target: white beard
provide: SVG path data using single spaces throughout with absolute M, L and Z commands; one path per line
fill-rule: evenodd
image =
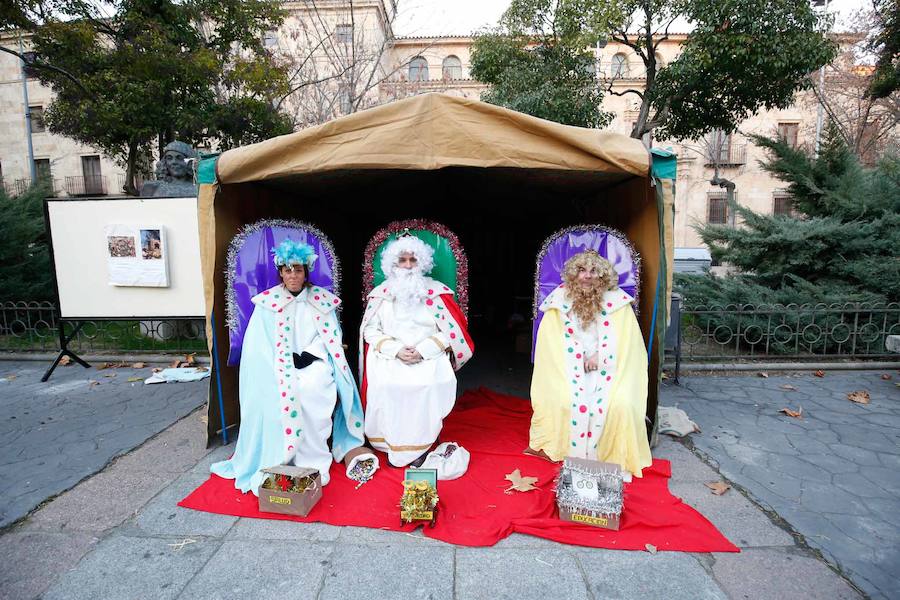
M 427 287 L 420 268 L 406 269 L 394 267 L 391 276 L 388 280 L 388 288 L 395 302 L 407 308 L 409 308 L 423 301 L 427 294 Z

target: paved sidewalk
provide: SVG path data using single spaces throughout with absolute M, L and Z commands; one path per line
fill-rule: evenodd
M 819 378 L 808 372 L 791 376 L 682 377 L 682 386 L 665 384 L 662 394 L 666 405 L 679 405 L 702 429 L 702 434 L 690 437 L 694 446 L 729 479 L 746 489 L 759 503 L 779 515 L 872 598 L 900 599 L 900 387 L 900 374 L 891 371 L 851 372 L 832 371 Z M 865 405 L 848 401 L 847 393 L 867 389 L 872 401 Z M 783 408 L 796 410 L 802 407 L 802 418 L 792 418 L 778 412 Z
M 176 503 L 207 477 L 208 465 L 229 455 L 231 446 L 208 451 L 202 445 L 205 429 L 198 411 L 133 452 L 113 462 L 106 470 L 52 501 L 3 536 L 0 553 L 0 598 L 93 599 L 282 597 L 336 599 L 484 598 L 537 599 L 557 598 L 705 599 L 857 599 L 861 597 L 846 581 L 738 491 L 733 491 L 714 497 L 703 484 L 720 476 L 679 442 L 665 438 L 654 453 L 673 462 L 672 491 L 697 508 L 742 549 L 742 553 L 702 554 L 630 552 L 574 547 L 517 534 L 489 548 L 470 548 L 450 545 L 413 534 L 359 528 L 230 517 L 177 508 Z
M 206 383 L 144 385 L 141 381 L 129 382 L 128 378 L 149 377 L 152 369 L 86 369 L 77 365 L 58 367 L 48 382 L 41 384 L 40 379 L 49 363 L 0 361 L 0 478 L 5 484 L 0 491 L 0 527 L 7 526 L 24 516 L 46 499 L 72 487 L 80 481 L 102 469 L 116 456 L 129 451 L 170 426 L 205 402 Z

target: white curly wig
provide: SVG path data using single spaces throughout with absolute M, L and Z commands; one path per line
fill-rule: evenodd
M 405 252 L 415 255 L 422 274 L 428 275 L 433 268 L 434 264 L 433 256 L 435 252 L 433 248 L 415 236 L 409 235 L 400 238 L 389 243 L 386 247 L 382 255 L 381 262 L 381 269 L 385 276 L 389 278 L 392 276 L 392 268 L 397 265 L 400 254 Z

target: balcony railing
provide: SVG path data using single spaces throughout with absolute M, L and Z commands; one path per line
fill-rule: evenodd
M 0 185 L 8 196 L 13 197 L 24 194 L 31 187 L 31 180 L 26 178 L 9 181 L 0 180 Z M 54 197 L 59 195 L 62 190 L 59 179 L 45 179 L 43 180 L 49 189 L 49 196 Z
M 102 195 L 107 195 L 107 182 L 105 176 L 66 176 L 65 181 L 65 191 L 71 196 Z
M 746 145 L 742 144 L 736 145 L 732 144 L 719 149 L 711 148 L 706 152 L 706 166 L 713 166 L 717 164 L 724 167 L 733 166 L 741 166 L 746 164 Z

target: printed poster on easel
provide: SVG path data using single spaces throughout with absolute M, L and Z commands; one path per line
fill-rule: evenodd
M 139 226 L 120 224 L 108 224 L 105 228 L 109 285 L 116 286 L 149 287 L 169 287 L 168 264 L 168 250 L 166 242 L 165 228 L 160 225 L 145 225 Z

